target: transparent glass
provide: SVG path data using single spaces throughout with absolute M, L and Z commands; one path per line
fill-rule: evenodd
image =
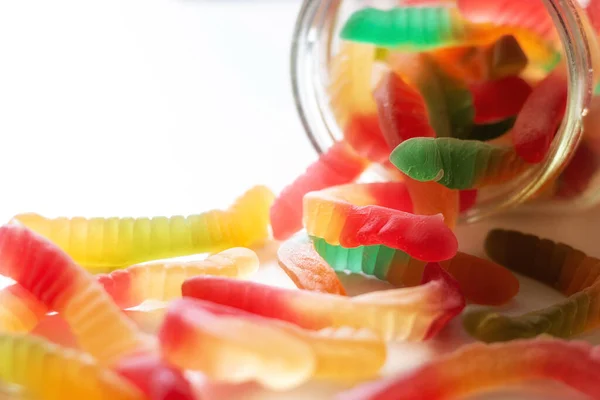
M 551 16 L 562 45 L 563 59 L 567 66 L 568 76 L 568 99 L 566 113 L 548 154 L 543 162 L 531 165 L 518 179 L 486 190 L 479 197 L 476 206 L 463 214 L 461 220 L 465 222 L 472 222 L 508 209 L 521 211 L 556 212 L 586 209 L 600 202 L 600 180 L 597 173 L 588 189 L 570 201 L 540 200 L 533 202 L 535 195 L 560 173 L 568 163 L 582 139 L 584 117 L 588 112 L 593 95 L 594 81 L 593 66 L 598 65 L 598 42 L 582 5 L 575 0 L 543 0 L 548 12 Z M 298 113 L 308 137 L 317 152 L 322 153 L 343 136 L 331 108 L 327 92 L 330 64 L 339 44 L 339 31 L 344 22 L 352 12 L 368 6 L 386 9 L 398 5 L 402 1 L 368 0 L 305 0 L 298 17 L 293 41 L 291 57 L 291 72 L 294 96 Z M 383 168 L 379 168 L 378 174 L 382 174 Z

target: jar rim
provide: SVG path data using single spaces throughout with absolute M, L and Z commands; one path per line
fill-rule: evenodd
M 590 34 L 589 21 L 577 0 L 543 0 L 547 10 L 553 20 L 563 47 L 567 69 L 568 89 L 567 106 L 564 118 L 544 161 L 537 165 L 532 165 L 526 174 L 512 182 L 492 198 L 482 202 L 461 216 L 461 222 L 473 222 L 519 205 L 531 198 L 552 179 L 557 176 L 569 160 L 581 140 L 583 131 L 582 118 L 587 114 L 593 91 L 593 62 L 597 59 L 598 45 L 595 35 Z M 323 53 L 329 58 L 333 29 L 342 0 L 304 0 L 297 18 L 291 50 L 291 76 L 294 101 L 300 120 L 313 147 L 320 154 L 330 147 L 341 134 L 336 123 L 332 122 L 333 112 L 323 105 L 323 96 L 318 93 L 318 88 L 324 86 L 316 79 L 320 62 L 329 65 L 328 59 L 324 60 Z

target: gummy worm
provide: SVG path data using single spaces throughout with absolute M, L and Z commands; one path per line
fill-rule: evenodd
M 508 343 L 488 345 L 479 343 L 468 345 L 452 353 L 436 359 L 415 370 L 393 379 L 366 384 L 335 397 L 339 400 L 439 400 L 458 397 L 485 390 L 537 379 L 549 379 L 563 383 L 595 399 L 600 397 L 600 363 L 598 349 L 582 342 L 571 342 L 547 339 L 513 341 Z
M 246 281 L 239 281 L 209 277 L 198 277 L 187 280 L 182 287 L 182 295 L 237 308 L 262 316 L 287 321 L 307 329 L 314 330 L 328 328 L 350 327 L 356 329 L 367 329 L 386 340 L 401 340 L 416 341 L 428 339 L 434 335 L 464 308 L 464 299 L 455 280 L 436 264 L 428 264 L 424 269 L 422 285 L 412 288 L 406 288 L 375 292 L 350 298 L 342 296 L 313 292 L 283 289 Z
M 517 0 L 496 0 L 492 1 L 470 0 L 457 0 L 457 5 L 461 14 L 471 22 L 480 23 L 491 23 L 501 26 L 514 26 L 532 31 L 547 41 L 551 42 L 557 40 L 557 36 L 552 19 L 549 14 L 542 0 L 531 0 L 527 1 Z
M 0 290 L 0 332 L 7 333 L 18 333 L 31 331 L 42 317 L 46 314 L 47 310 L 33 295 L 18 284 L 14 284 Z
M 486 249 L 492 258 L 500 261 L 526 275 L 557 288 L 569 297 L 563 301 L 549 307 L 517 316 L 505 316 L 489 310 L 484 310 L 470 313 L 465 316 L 463 322 L 466 329 L 470 334 L 486 342 L 503 341 L 519 338 L 527 338 L 546 333 L 554 336 L 567 338 L 594 328 L 600 323 L 600 260 L 586 256 L 581 252 L 564 245 L 512 231 L 493 230 L 486 239 Z M 523 259 L 517 259 L 518 255 L 523 255 Z
M 425 266 L 425 262 L 413 259 L 405 253 L 383 246 L 365 246 L 349 249 L 338 246 L 330 245 L 321 238 L 311 237 L 316 250 L 329 264 L 335 271 L 346 271 L 371 275 L 397 286 L 414 286 L 419 284 Z M 464 253 L 458 252 L 452 259 L 440 262 L 440 266 L 456 279 L 466 299 L 476 304 L 489 305 L 498 305 L 505 304 L 517 294 L 519 289 L 519 281 L 509 270 L 487 260 Z
M 428 216 L 415 215 L 405 211 L 412 209 L 412 203 L 403 182 L 388 182 L 383 184 L 371 184 L 344 186 L 307 194 L 304 199 L 304 224 L 309 235 L 323 238 L 330 244 L 352 247 L 380 244 L 404 251 L 416 258 L 428 261 L 438 261 L 448 259 L 457 252 L 457 240 L 453 233 L 444 223 L 442 215 Z
M 238 199 L 228 211 L 214 210 L 201 214 L 184 217 L 183 216 L 146 218 L 97 218 L 47 219 L 35 214 L 17 215 L 13 220 L 24 225 L 50 240 L 72 257 L 78 264 L 91 269 L 102 267 L 117 268 L 147 261 L 208 252 L 220 251 L 230 247 L 241 246 L 249 246 L 265 240 L 268 236 L 268 211 L 274 196 L 266 187 L 258 186 L 251 189 Z
M 163 350 L 167 357 L 182 366 L 208 371 L 214 368 L 214 364 L 209 364 L 206 354 L 199 351 L 195 344 L 202 341 L 202 337 L 215 335 L 219 329 L 224 329 L 228 326 L 238 326 L 243 329 L 222 336 L 221 347 L 212 346 L 213 361 L 221 362 L 224 370 L 233 371 L 233 376 L 241 377 L 236 374 L 236 365 L 243 365 L 232 357 L 227 359 L 227 348 L 236 344 L 243 347 L 255 361 L 253 365 L 253 377 L 267 386 L 279 389 L 295 386 L 309 378 L 336 380 L 353 380 L 373 378 L 384 365 L 386 357 L 386 347 L 384 342 L 352 330 L 338 330 L 331 332 L 314 332 L 305 330 L 284 322 L 261 317 L 233 308 L 206 302 L 184 298 L 173 303 L 170 307 L 160 337 Z M 291 348 L 276 348 L 277 344 L 284 344 L 286 336 L 288 341 L 296 344 L 298 349 L 304 348 L 308 351 L 303 355 L 295 354 L 294 358 L 302 362 L 295 364 L 290 364 L 292 359 L 284 361 L 286 370 L 277 369 L 275 373 L 270 369 L 278 367 L 269 361 L 288 354 Z M 255 331 L 261 329 L 263 335 L 245 339 L 242 332 Z M 178 334 L 179 330 L 185 332 L 182 339 Z M 231 374 L 222 379 L 232 379 Z M 269 342 L 265 348 L 260 344 Z M 246 374 L 249 369 L 246 361 Z
M 0 228 L 0 274 L 12 278 L 48 309 L 56 311 L 68 322 L 83 350 L 87 351 L 101 363 L 110 362 L 124 354 L 146 346 L 146 340 L 132 323 L 122 313 L 102 287 L 89 273 L 79 267 L 58 247 L 22 225 L 6 225 Z
M 532 235 L 510 230 L 494 229 L 489 232 L 485 241 L 485 249 L 488 256 L 493 260 L 510 269 L 556 289 L 568 297 L 594 284 L 600 275 L 600 260 L 562 243 L 558 243 Z
M 251 380 L 255 380 L 266 387 L 276 390 L 286 390 L 305 382 L 312 376 L 315 366 L 315 357 L 309 346 L 301 340 L 267 324 L 257 324 L 235 317 L 219 316 L 195 305 L 191 299 L 174 300 L 170 305 L 159 334 L 162 353 L 168 361 L 182 368 L 202 371 L 205 375 L 214 380 L 232 383 L 239 383 Z
M 181 296 L 181 286 L 186 279 L 198 275 L 211 275 L 244 279 L 256 272 L 259 266 L 259 261 L 255 252 L 245 248 L 232 248 L 213 255 L 201 261 L 178 262 L 174 261 L 156 262 L 132 266 L 122 270 L 116 270 L 109 274 L 97 275 L 96 278 L 121 309 L 136 306 L 147 300 L 168 301 Z
M 419 91 L 407 84 L 399 75 L 392 71 L 387 73 L 379 83 L 374 93 L 379 119 L 379 123 L 384 137 L 390 149 L 393 149 L 404 140 L 414 137 L 435 137 L 436 134 L 429 122 L 429 117 L 425 101 Z
M 0 379 L 4 382 L 16 384 L 24 388 L 42 399 L 55 400 L 68 398 L 75 399 L 88 399 L 141 400 L 145 398 L 141 392 L 127 381 L 111 370 L 99 365 L 88 355 L 69 349 L 64 349 L 34 336 L 17 334 L 13 335 L 0 334 Z
M 337 276 L 335 272 L 321 257 L 315 250 L 310 242 L 307 238 L 294 237 L 283 243 L 279 248 L 277 252 L 278 263 L 281 269 L 286 273 L 299 289 L 341 295 L 346 295 L 346 291 Z
M 331 62 L 330 78 L 331 82 L 327 89 L 329 96 L 331 108 L 339 125 L 343 129 L 344 139 L 360 155 L 374 162 L 380 162 L 387 159 L 390 149 L 385 141 L 378 122 L 376 105 L 372 94 L 371 83 L 376 51 L 375 46 L 356 43 L 344 42 L 338 52 L 333 58 Z
M 527 164 L 509 147 L 502 147 L 471 140 L 462 140 L 451 138 L 414 138 L 404 142 L 395 149 L 390 156 L 391 162 L 400 170 L 413 179 L 424 182 L 435 181 L 451 189 L 468 189 L 479 188 L 489 185 L 503 183 L 516 177 L 527 168 Z
M 342 39 L 357 42 L 372 44 L 383 47 L 388 47 L 405 51 L 425 51 L 443 47 L 482 44 L 489 43 L 499 36 L 498 30 L 494 29 L 489 25 L 479 25 L 471 24 L 464 20 L 456 8 L 443 7 L 398 7 L 387 10 L 383 10 L 372 8 L 364 8 L 353 13 L 342 28 L 340 35 Z
M 558 68 L 537 84 L 524 103 L 513 128 L 512 135 L 515 150 L 520 157 L 529 163 L 539 163 L 543 161 L 550 148 L 553 139 L 562 121 L 566 108 L 568 85 L 566 73 L 563 68 Z
M 367 160 L 361 157 L 345 142 L 337 142 L 302 174 L 289 186 L 284 189 L 271 206 L 270 216 L 274 239 L 285 240 L 302 228 L 302 203 L 304 195 L 309 192 L 351 182 L 358 178 L 369 164 Z

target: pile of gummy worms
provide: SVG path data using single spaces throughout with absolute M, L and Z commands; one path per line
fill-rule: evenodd
M 188 216 L 141 218 L 47 218 L 33 213 L 17 215 L 0 229 L 0 274 L 15 281 L 0 291 L 0 386 L 10 386 L 10 398 L 71 399 L 202 399 L 202 392 L 189 373 L 201 374 L 210 382 L 235 384 L 252 381 L 273 391 L 287 391 L 314 379 L 356 386 L 338 395 L 338 399 L 446 399 L 533 379 L 556 380 L 594 399 L 600 399 L 600 349 L 586 343 L 567 340 L 600 324 L 600 261 L 572 247 L 516 231 L 491 230 L 484 243 L 489 260 L 460 252 L 454 230 L 459 214 L 475 206 L 480 191 L 515 179 L 546 158 L 566 110 L 568 89 L 564 57 L 553 23 L 542 0 L 407 0 L 391 10 L 364 8 L 353 13 L 340 31 L 341 46 L 331 65 L 330 102 L 344 136 L 278 196 L 260 185 L 244 193 L 230 208 Z M 544 199 L 570 199 L 585 193 L 596 172 L 600 150 L 600 103 L 595 99 L 589 111 L 584 139 L 568 166 L 538 195 Z M 381 376 L 391 342 L 422 342 L 436 337 L 454 318 L 462 318 L 464 330 L 479 342 L 464 346 L 397 376 Z M 517 316 L 504 315 L 492 308 L 509 303 L 519 293 L 519 282 L 511 270 L 548 285 L 565 295 L 563 302 Z M 279 266 L 298 288 L 289 290 L 252 281 L 260 266 L 255 250 L 272 238 L 281 241 L 277 255 Z M 362 274 L 390 283 L 395 288 L 348 296 L 339 274 Z M 376 183 L 357 183 L 371 164 L 383 164 L 395 179 Z M 586 10 L 590 30 L 600 28 L 600 1 L 591 1 Z M 202 261 L 179 261 L 176 257 L 209 253 Z M 152 310 L 137 307 L 150 300 L 163 304 Z M 491 307 L 462 313 L 467 303 Z

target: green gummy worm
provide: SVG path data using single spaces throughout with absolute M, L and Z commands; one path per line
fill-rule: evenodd
M 388 10 L 383 10 L 372 8 L 366 8 L 356 11 L 346 22 L 341 31 L 341 39 L 372 44 L 383 47 L 400 48 L 405 50 L 422 51 L 457 43 L 465 36 L 463 23 L 455 17 L 455 10 L 445 7 L 398 7 Z

